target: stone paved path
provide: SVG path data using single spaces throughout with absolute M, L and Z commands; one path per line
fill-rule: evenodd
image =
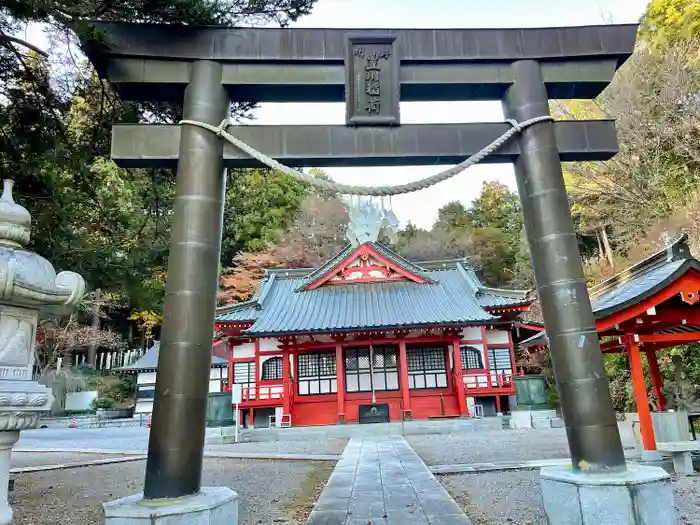
M 401 436 L 380 436 L 375 438 L 361 437 L 351 439 L 307 521 L 307 525 L 471 525 L 470 521 L 415 452 Z

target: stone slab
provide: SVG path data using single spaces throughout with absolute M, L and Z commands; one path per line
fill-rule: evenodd
M 537 418 L 533 417 L 532 420 L 532 428 L 535 429 L 547 429 L 551 428 L 551 419 L 547 418 Z
M 677 525 L 673 495 L 669 475 L 661 468 L 629 464 L 626 472 L 605 474 L 599 473 L 583 473 L 560 467 L 546 467 L 541 470 L 541 485 L 544 508 L 548 523 L 559 525 Z
M 479 420 L 473 419 L 428 420 L 382 423 L 367 425 L 351 424 L 308 427 L 274 428 L 246 429 L 241 431 L 240 442 L 296 441 L 332 438 L 341 438 L 412 435 L 445 435 L 462 434 L 474 432 L 502 430 L 502 417 L 488 417 Z
M 680 475 L 689 476 L 695 473 L 691 455 L 688 451 L 684 452 L 676 452 L 672 453 L 672 459 L 675 472 Z
M 666 452 L 670 453 L 677 452 L 685 452 L 696 451 L 700 450 L 700 441 L 678 441 L 676 442 L 657 442 L 657 450 L 660 452 Z
M 511 413 L 510 422 L 510 426 L 514 429 L 532 429 L 532 422 L 531 413 L 527 411 L 516 410 Z
M 299 454 L 277 453 L 250 453 L 231 451 L 222 451 L 204 451 L 204 457 L 211 458 L 244 459 L 306 461 L 330 461 L 334 462 L 339 460 L 342 456 L 334 454 Z M 146 450 L 129 450 L 87 449 L 55 448 L 45 449 L 37 449 L 21 448 L 14 451 L 16 452 L 29 453 L 55 453 L 78 454 L 93 454 L 134 457 L 139 455 L 144 457 L 148 454 Z
M 453 525 L 470 525 L 471 522 L 406 441 L 401 436 L 377 436 L 373 437 L 355 437 L 350 440 L 341 459 L 316 503 L 306 525 L 365 525 L 369 523 L 389 525 L 427 525 L 432 524 Z
M 203 487 L 199 494 L 182 498 L 162 500 L 144 500 L 141 493 L 103 504 L 106 525 L 236 525 L 238 521 L 238 494 L 227 487 Z
M 63 464 L 56 464 L 10 468 L 10 474 L 20 474 L 56 470 L 63 470 L 87 467 L 92 466 L 112 464 L 146 460 L 145 454 L 140 456 L 126 457 L 118 457 L 80 462 L 67 463 Z

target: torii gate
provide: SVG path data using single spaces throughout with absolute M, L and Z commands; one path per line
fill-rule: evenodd
M 369 30 L 319 29 L 266 29 L 94 23 L 99 37 L 82 43 L 101 75 L 114 85 L 124 99 L 184 101 L 184 119 L 217 126 L 227 117 L 230 101 L 320 102 L 346 100 L 346 126 L 234 126 L 227 130 L 252 147 L 289 166 L 351 166 L 455 163 L 475 153 L 511 127 L 506 123 L 400 125 L 399 101 L 456 100 L 502 100 L 506 116 L 520 122 L 549 115 L 548 99 L 595 98 L 634 50 L 637 26 L 625 25 L 533 29 Z M 259 166 L 258 162 L 205 129 L 192 125 L 116 125 L 113 130 L 112 157 L 121 167 L 177 166 L 177 182 L 158 375 L 144 491 L 145 499 L 174 498 L 197 493 L 200 489 L 207 386 L 215 308 L 225 187 L 224 168 Z M 624 471 L 625 460 L 609 392 L 559 162 L 607 160 L 618 150 L 612 121 L 538 122 L 484 160 L 488 162 L 513 162 L 545 322 L 550 340 L 574 470 Z

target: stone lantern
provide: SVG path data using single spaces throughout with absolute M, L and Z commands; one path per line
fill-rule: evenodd
M 70 312 L 82 299 L 85 289 L 85 282 L 81 276 L 73 272 L 61 272 L 57 275 L 50 262 L 25 248 L 30 238 L 31 216 L 25 208 L 14 202 L 12 194 L 13 181 L 5 179 L 0 201 L 0 525 L 9 524 L 12 519 L 12 511 L 8 502 L 9 473 L 12 448 L 19 438 L 20 430 L 37 427 L 41 413 L 49 410 L 53 402 L 51 389 L 33 380 L 36 333 L 39 316 L 64 314 Z

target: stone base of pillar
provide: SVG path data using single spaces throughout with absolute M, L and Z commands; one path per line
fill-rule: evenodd
M 180 498 L 157 500 L 144 500 L 142 493 L 103 504 L 106 525 L 167 525 L 173 523 L 188 523 L 206 525 L 236 525 L 238 521 L 238 494 L 227 487 L 203 487 L 199 494 Z
M 641 460 L 648 463 L 659 462 L 663 460 L 662 455 L 658 451 L 654 450 L 642 450 L 640 456 L 641 454 Z
M 541 485 L 544 507 L 548 523 L 562 525 L 673 525 L 677 523 L 672 489 L 669 476 L 662 468 L 637 465 L 628 465 L 627 470 L 619 473 L 601 474 L 589 474 L 577 472 L 559 467 L 546 467 L 541 470 Z
M 511 428 L 516 429 L 551 428 L 553 420 L 557 418 L 556 411 L 551 409 L 543 410 L 526 410 L 516 409 L 511 412 L 510 424 Z

